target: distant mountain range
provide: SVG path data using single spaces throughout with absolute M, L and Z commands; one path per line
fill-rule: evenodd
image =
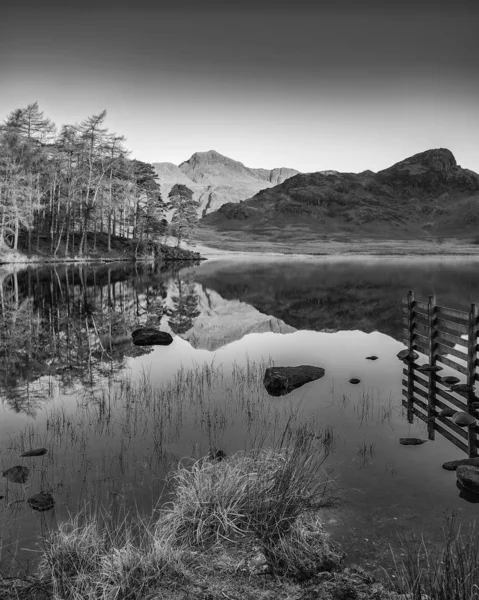
M 475 232 L 479 234 L 479 175 L 471 170 L 461 168 L 452 153 L 446 149 L 433 149 L 415 155 L 376 173 L 368 170 L 358 174 L 329 171 L 296 175 L 270 188 L 260 191 L 250 199 L 239 203 L 227 203 L 201 220 L 201 227 L 224 231 L 243 231 L 266 236 L 272 231 L 287 230 L 291 236 L 295 231 L 308 230 L 325 234 L 337 233 L 389 237 L 462 234 Z
M 288 168 L 264 169 L 255 169 L 246 167 L 243 163 L 224 156 L 213 150 L 195 153 L 190 159 L 178 165 L 171 163 L 153 163 L 157 173 L 163 198 L 166 199 L 171 188 L 177 183 L 187 185 L 194 193 L 194 197 L 200 202 L 199 215 L 203 216 L 218 209 L 225 203 L 235 203 L 253 196 L 262 189 L 269 188 L 283 182 L 291 176 L 298 174 L 296 170 Z

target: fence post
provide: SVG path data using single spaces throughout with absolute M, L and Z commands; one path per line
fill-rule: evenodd
M 428 297 L 428 311 L 429 333 L 429 366 L 436 366 L 437 341 L 436 343 L 437 331 L 436 302 L 435 294 Z M 431 441 L 435 439 L 435 425 L 436 389 L 436 374 L 434 371 L 430 371 L 428 381 L 428 437 Z
M 471 386 L 471 391 L 468 392 L 468 397 L 467 404 L 469 413 L 473 412 L 472 402 L 475 398 L 474 390 L 476 369 L 477 351 L 478 316 L 478 309 L 475 303 L 472 303 L 470 309 L 469 316 L 468 339 L 467 370 L 467 384 Z M 477 435 L 475 426 L 468 426 L 468 441 L 469 457 L 475 457 L 478 455 L 477 448 L 478 450 Z
M 408 361 L 408 384 L 407 407 L 407 418 L 409 423 L 413 423 L 413 413 L 414 391 L 414 383 L 413 378 L 414 374 L 413 361 Z M 415 325 L 414 316 L 414 308 L 415 304 L 414 297 L 414 292 L 410 290 L 408 293 L 408 322 L 409 350 L 414 350 L 414 329 Z

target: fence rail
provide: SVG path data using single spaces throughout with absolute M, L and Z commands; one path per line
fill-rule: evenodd
M 442 435 L 471 457 L 478 456 L 478 441 L 479 427 L 474 424 L 462 429 L 447 416 L 439 416 L 440 410 L 451 409 L 465 412 L 476 418 L 479 414 L 476 410 L 479 406 L 479 398 L 475 396 L 474 385 L 479 379 L 477 369 L 479 365 L 478 344 L 479 322 L 479 312 L 476 304 L 471 304 L 469 312 L 437 306 L 435 296 L 429 296 L 427 302 L 416 300 L 411 290 L 402 301 L 404 342 L 410 350 L 421 353 L 428 358 L 428 362 L 421 364 L 415 361 L 409 361 L 403 371 L 403 404 L 407 409 L 408 421 L 413 422 L 415 416 L 427 424 L 429 439 L 433 440 L 436 431 Z M 446 366 L 454 371 L 461 383 L 468 385 L 467 391 L 453 390 L 433 368 L 424 373 L 420 368 L 425 366 L 432 367 Z

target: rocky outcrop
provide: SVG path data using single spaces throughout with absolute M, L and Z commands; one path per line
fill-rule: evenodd
M 27 502 L 32 509 L 39 512 L 44 512 L 50 510 L 54 508 L 55 502 L 53 497 L 49 492 L 41 491 L 28 499 Z
M 255 169 L 247 167 L 242 163 L 220 154 L 213 150 L 193 154 L 191 158 L 177 166 L 172 163 L 154 163 L 163 198 L 167 198 L 169 192 L 175 183 L 184 184 L 192 190 L 195 198 L 199 203 L 199 216 L 203 216 L 217 210 L 224 204 L 228 202 L 234 204 L 251 197 L 261 190 L 281 183 L 299 172 L 291 168 Z
M 456 474 L 458 484 L 463 488 L 467 490 L 476 494 L 479 494 L 479 467 L 471 465 L 462 465 L 457 467 Z
M 479 458 L 467 458 L 461 459 L 444 463 L 442 466 L 445 470 L 453 471 L 457 470 L 458 467 L 463 466 L 472 466 L 479 467 Z
M 286 395 L 309 382 L 316 380 L 323 377 L 326 371 L 322 368 L 308 365 L 302 365 L 295 367 L 271 367 L 266 369 L 263 381 L 263 383 L 268 393 L 273 396 L 281 396 Z

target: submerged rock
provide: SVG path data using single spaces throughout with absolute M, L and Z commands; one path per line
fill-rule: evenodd
M 460 382 L 460 378 L 453 376 L 444 376 L 439 379 L 440 383 L 441 383 L 447 386 L 451 386 Z
M 437 372 L 443 370 L 443 367 L 436 365 L 432 366 L 427 364 L 422 364 L 424 365 L 419 366 L 417 370 L 423 372 Z
M 2 476 L 6 478 L 9 481 L 16 483 L 21 483 L 21 484 L 25 483 L 29 475 L 29 469 L 24 466 L 17 465 L 9 468 L 2 472 Z
M 461 427 L 472 425 L 476 423 L 476 418 L 469 414 L 463 411 L 457 411 L 450 419 L 457 425 Z
M 42 456 L 46 454 L 48 449 L 44 448 L 35 448 L 37 449 L 33 449 L 26 451 L 19 456 L 22 457 L 31 457 Z
M 397 355 L 397 357 L 401 360 L 408 362 L 413 362 L 419 358 L 419 356 L 415 351 L 407 349 L 400 351 Z
M 456 409 L 448 407 L 447 408 L 440 410 L 438 414 L 439 417 L 452 417 L 457 411 L 458 413 L 457 409 Z
M 27 500 L 27 502 L 32 509 L 37 511 L 42 512 L 50 510 L 54 507 L 55 503 L 54 499 L 50 493 L 42 491 L 36 494 Z
M 426 442 L 427 442 L 427 440 L 416 438 L 400 438 L 399 441 L 400 444 L 405 446 L 410 445 L 420 445 Z
M 378 357 L 374 355 L 366 357 L 367 360 L 371 360 L 374 361 L 378 359 Z
M 263 383 L 268 393 L 273 396 L 280 396 L 285 395 L 302 386 L 309 382 L 316 380 L 323 377 L 326 371 L 323 368 L 305 365 L 294 367 L 270 367 L 266 369 L 263 381 Z
M 465 489 L 476 494 L 479 494 L 479 467 L 471 465 L 462 465 L 457 467 L 456 474 L 457 480 L 460 485 Z
M 349 381 L 349 383 L 354 384 L 358 384 L 362 381 L 360 379 L 356 378 L 351 378 Z
M 168 345 L 172 343 L 173 339 L 170 333 L 160 331 L 156 329 L 149 327 L 139 328 L 132 332 L 132 336 L 134 345 L 140 346 L 161 345 Z
M 474 458 L 468 458 L 460 459 L 444 463 L 442 466 L 444 470 L 454 471 L 460 466 L 475 466 L 479 467 L 479 457 Z

